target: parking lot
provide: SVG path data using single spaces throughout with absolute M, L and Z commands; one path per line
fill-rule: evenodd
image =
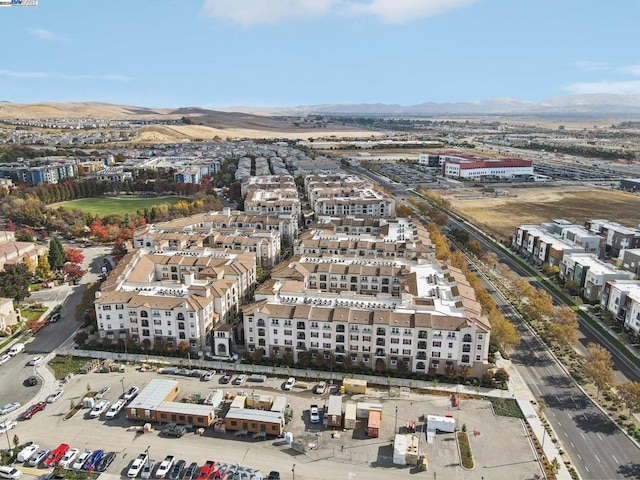
M 533 478 L 541 473 L 521 422 L 517 419 L 494 416 L 487 401 L 463 400 L 460 411 L 452 406 L 449 397 L 412 394 L 405 397 L 390 398 L 388 392 L 369 389 L 366 395 L 347 396 L 345 400 L 375 402 L 383 405 L 383 413 L 379 438 L 367 438 L 365 431 L 365 420 L 359 420 L 355 430 L 341 431 L 335 435 L 309 420 L 309 407 L 314 402 L 323 408 L 331 392 L 316 396 L 313 392 L 314 382 L 298 381 L 292 392 L 283 391 L 284 379 L 269 378 L 265 383 L 248 383 L 238 386 L 219 383 L 221 375 L 215 375 L 208 383 L 193 377 L 162 375 L 180 382 L 180 399 L 195 395 L 203 399 L 212 388 L 223 388 L 224 392 L 235 394 L 240 391 L 275 396 L 286 394 L 293 416 L 285 428 L 297 438 L 302 435 L 317 436 L 318 447 L 304 454 L 294 452 L 281 438 L 262 440 L 235 437 L 232 433 L 219 433 L 208 427 L 202 436 L 193 431 L 180 438 L 170 438 L 158 435 L 161 425 L 154 425 L 154 431 L 142 434 L 137 431 L 142 424 L 126 421 L 123 411 L 115 420 L 89 419 L 87 410 L 81 410 L 70 420 L 62 419 L 70 408 L 70 401 L 80 402 L 88 390 L 97 391 L 104 387 L 111 387 L 104 397 L 113 403 L 130 386 L 135 385 L 143 389 L 152 379 L 161 377 L 157 372 L 140 372 L 131 367 L 123 373 L 94 373 L 74 376 L 65 386 L 65 393 L 61 398 L 28 421 L 20 421 L 10 435 L 17 434 L 21 443 L 33 441 L 50 450 L 63 442 L 81 450 L 98 449 L 117 452 L 117 456 L 107 471 L 110 475 L 125 476 L 131 462 L 138 454 L 148 449 L 151 458 L 159 462 L 167 455 L 202 465 L 207 459 L 259 469 L 266 475 L 273 470 L 280 471 L 282 478 L 312 479 L 367 479 L 388 478 L 390 470 L 395 473 L 393 478 L 417 473 L 415 469 L 397 467 L 392 464 L 392 441 L 395 426 L 402 429 L 413 420 L 419 428 L 424 414 L 454 414 L 461 429 L 463 422 L 467 425 L 476 466 L 472 471 L 461 471 L 454 434 L 438 434 L 433 445 L 426 445 L 426 437 L 421 436 L 421 449 L 427 453 L 429 470 L 418 475 L 442 478 L 494 479 Z M 24 478 L 37 478 L 26 474 Z

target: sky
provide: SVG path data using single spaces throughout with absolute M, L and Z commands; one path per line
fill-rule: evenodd
M 640 94 L 640 0 L 393 0 L 39 0 L 37 7 L 0 7 L 0 100 L 19 103 L 95 101 L 152 107 L 296 106 L 342 103 L 381 103 L 411 105 L 427 102 L 453 102 L 508 98 L 539 102 L 550 97 L 587 93 Z

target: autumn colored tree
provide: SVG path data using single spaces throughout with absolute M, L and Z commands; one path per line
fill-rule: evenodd
M 106 241 L 108 237 L 108 232 L 102 221 L 97 217 L 89 226 L 91 235 L 101 241 Z
M 569 306 L 562 306 L 557 308 L 547 328 L 551 342 L 563 347 L 577 345 L 579 338 L 578 334 L 579 326 L 576 314 Z
M 550 295 L 546 292 L 539 289 L 533 288 L 529 294 L 527 301 L 523 306 L 524 310 L 531 319 L 535 321 L 539 321 L 543 320 L 547 317 L 550 317 L 554 312 L 554 306 Z
M 25 257 L 24 262 L 26 266 L 28 271 L 32 274 L 35 273 L 36 264 L 29 257 Z
M 616 389 L 619 397 L 629 411 L 629 415 L 640 412 L 640 382 L 627 381 L 617 385 Z
M 82 277 L 87 271 L 82 269 L 79 265 L 73 263 L 67 262 L 63 268 L 63 272 L 69 280 L 75 280 Z
M 396 208 L 396 215 L 399 217 L 407 217 L 412 216 L 413 212 L 409 206 L 405 205 L 398 205 Z
M 500 311 L 495 307 L 490 310 L 488 318 L 492 328 L 491 333 L 491 339 L 499 348 L 502 352 L 510 352 L 520 343 L 521 339 L 520 334 L 512 323 L 508 321 Z
M 76 264 L 82 264 L 84 259 L 84 255 L 81 249 L 74 247 L 66 247 L 64 250 L 67 261 Z
M 613 363 L 610 352 L 602 346 L 590 342 L 587 346 L 587 358 L 583 366 L 585 376 L 596 386 L 597 390 L 596 399 L 601 391 L 609 388 L 615 384 L 615 374 L 613 368 Z
M 485 252 L 484 251 L 479 241 L 477 240 L 471 240 L 469 243 L 469 248 L 473 254 L 479 258 L 483 258 Z
M 51 275 L 51 270 L 48 258 L 43 255 L 38 258 L 38 263 L 36 267 L 35 272 L 36 277 L 42 280 L 48 279 Z
M 13 221 L 9 219 L 9 220 L 6 221 L 5 228 L 6 231 L 15 231 L 16 229 L 15 225 Z

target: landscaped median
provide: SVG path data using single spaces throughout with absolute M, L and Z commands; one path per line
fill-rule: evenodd
M 461 464 L 463 468 L 468 469 L 473 469 L 474 465 L 471 448 L 468 437 L 466 431 L 466 424 L 462 426 L 462 431 L 456 432 L 456 439 L 458 447 Z

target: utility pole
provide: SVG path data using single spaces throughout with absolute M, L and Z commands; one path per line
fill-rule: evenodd
M 398 415 L 398 408 L 396 405 L 395 410 L 395 419 L 394 434 L 398 433 L 397 427 Z
M 293 464 L 292 469 L 292 474 L 293 480 L 295 480 L 295 464 Z

